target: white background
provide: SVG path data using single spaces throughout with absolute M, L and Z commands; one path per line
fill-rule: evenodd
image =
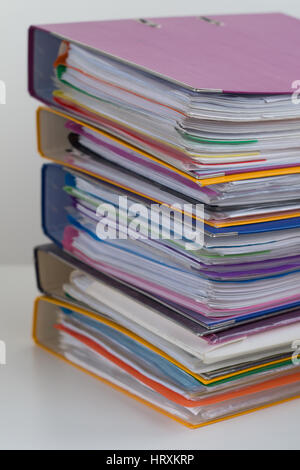
M 38 104 L 28 96 L 26 79 L 27 55 L 27 28 L 32 24 L 120 18 L 183 15 L 203 15 L 229 13 L 282 11 L 300 18 L 300 0 L 294 0 L 221 0 L 200 1 L 190 0 L 0 0 L 0 79 L 5 81 L 7 88 L 7 105 L 0 105 L 0 211 L 1 216 L 0 261 L 0 339 L 5 341 L 7 346 L 7 365 L 0 368 L 0 448 L 50 448 L 169 449 L 177 449 L 300 448 L 299 426 L 300 414 L 299 400 L 293 402 L 195 431 L 188 430 L 138 404 L 33 347 L 30 336 L 32 305 L 36 291 L 33 270 L 31 266 L 32 247 L 44 240 L 40 227 L 40 159 L 37 154 L 35 139 L 35 110 Z

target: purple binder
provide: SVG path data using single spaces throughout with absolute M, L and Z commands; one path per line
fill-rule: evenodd
M 243 93 L 288 94 L 293 92 L 292 83 L 299 78 L 299 69 L 300 51 L 298 47 L 300 32 L 300 20 L 280 13 L 270 14 L 246 14 L 203 17 L 199 16 L 185 17 L 100 21 L 34 26 L 29 30 L 29 89 L 31 94 L 45 102 L 51 102 L 51 94 L 53 66 L 61 40 L 67 40 L 112 57 L 184 87 L 196 91 L 214 91 L 230 93 Z

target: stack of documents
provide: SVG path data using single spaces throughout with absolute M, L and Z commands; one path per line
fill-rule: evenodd
M 35 253 L 39 288 L 47 296 L 37 299 L 34 320 L 34 336 L 38 344 L 73 364 L 184 424 L 195 427 L 293 398 L 300 395 L 300 159 L 300 106 L 297 92 L 299 53 L 293 44 L 300 33 L 300 21 L 282 14 L 264 14 L 109 21 L 32 27 L 29 34 L 29 89 L 32 95 L 51 107 L 39 107 L 37 114 L 38 146 L 40 154 L 53 162 L 44 165 L 42 172 L 42 223 L 44 232 L 54 244 L 37 248 Z

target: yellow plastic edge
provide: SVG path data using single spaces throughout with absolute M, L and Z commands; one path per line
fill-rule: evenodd
M 35 299 L 33 316 L 32 335 L 34 341 L 37 346 L 61 360 L 62 360 L 70 365 L 118 391 L 158 412 L 171 419 L 191 429 L 195 429 L 241 416 L 273 406 L 284 403 L 300 398 L 300 395 L 299 395 L 268 404 L 248 410 L 243 411 L 232 415 L 220 418 L 203 423 L 194 425 L 187 422 L 177 417 L 157 406 L 143 399 L 115 384 L 74 363 L 58 353 L 44 345 L 37 339 L 36 330 L 38 311 L 38 307 L 39 301 L 44 300 L 48 301 L 53 299 L 42 296 Z

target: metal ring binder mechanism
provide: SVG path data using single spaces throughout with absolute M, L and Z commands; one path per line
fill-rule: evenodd
M 209 23 L 219 26 L 224 26 L 224 23 L 204 16 L 199 16 L 198 18 Z
M 300 394 L 300 374 L 298 352 L 294 347 L 300 336 L 300 140 L 300 108 L 292 102 L 292 84 L 298 76 L 299 52 L 293 45 L 300 32 L 300 20 L 280 14 L 142 19 L 32 26 L 29 32 L 29 92 L 44 104 L 37 112 L 38 151 L 46 161 L 42 169 L 42 228 L 52 243 L 35 249 L 37 283 L 42 294 L 35 302 L 33 336 L 39 346 L 72 365 L 186 426 L 194 428 L 297 398 Z M 159 208 L 158 218 L 153 220 L 153 205 Z M 110 209 L 108 218 L 103 216 L 103 206 Z M 140 208 L 139 219 L 132 208 Z M 196 207 L 205 209 L 200 217 Z M 190 230 L 185 230 L 184 221 L 188 221 Z M 160 28 L 156 35 L 151 28 Z
M 140 21 L 139 22 L 148 26 L 156 28 L 160 28 L 161 26 L 160 24 L 154 23 L 146 19 L 140 18 L 136 21 Z

